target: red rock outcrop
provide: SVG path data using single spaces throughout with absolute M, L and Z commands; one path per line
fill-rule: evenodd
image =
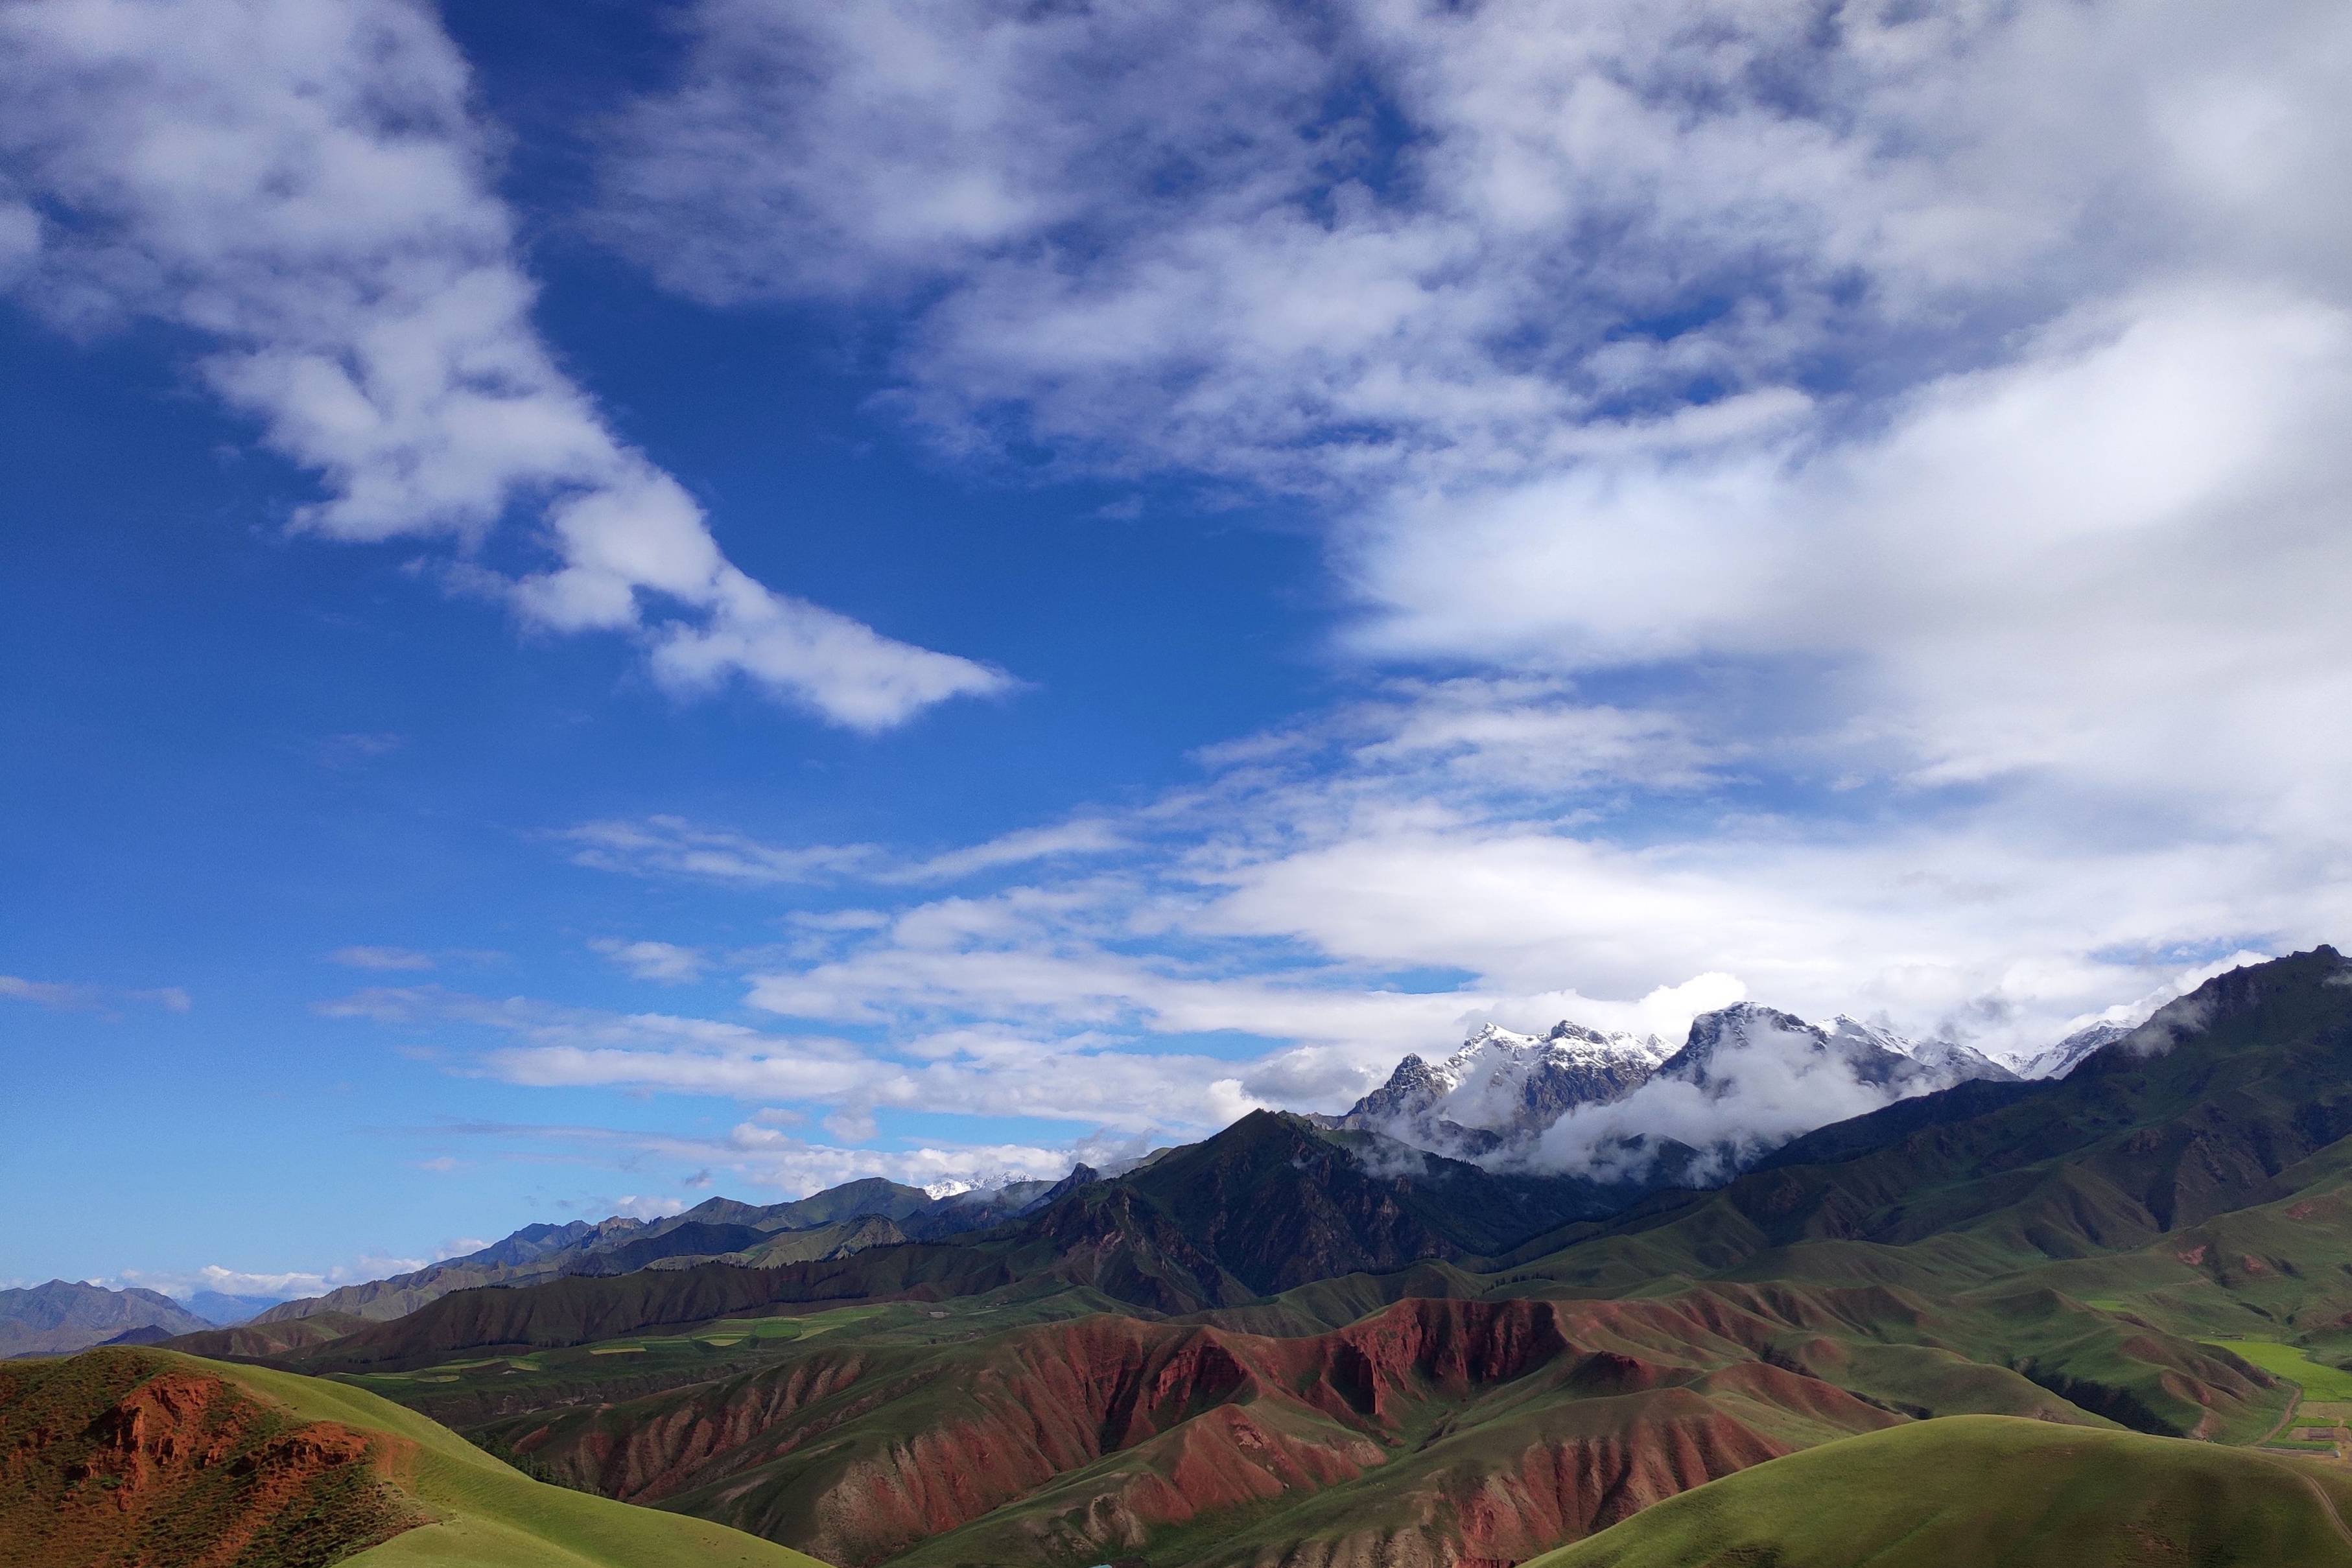
M 298 1534 L 313 1561 L 320 1550 L 356 1551 L 422 1521 L 382 1479 L 381 1467 L 402 1460 L 377 1441 L 332 1422 L 300 1422 L 209 1375 L 142 1358 L 93 1354 L 0 1375 L 0 1562 L 70 1568 L 79 1564 L 170 1563 L 174 1568 L 220 1568 L 279 1560 Z
M 1035 1548 L 1136 1549 L 1160 1528 L 1344 1484 L 1445 1440 L 1454 1416 L 1505 1386 L 1535 1378 L 1541 1407 L 1593 1411 L 1598 1428 L 1537 1423 L 1510 1469 L 1472 1468 L 1410 1483 L 1404 1511 L 1384 1487 L 1381 1528 L 1349 1536 L 1367 1561 L 1455 1565 L 1534 1554 L 1666 1495 L 1781 1452 L 1783 1448 L 1711 1401 L 1779 1407 L 1812 1424 L 1855 1432 L 1902 1419 L 1790 1367 L 1761 1361 L 1795 1331 L 1910 1314 L 1908 1305 L 1873 1287 L 1843 1292 L 1734 1287 L 1662 1301 L 1405 1300 L 1334 1332 L 1289 1339 L 1103 1315 L 1046 1324 L 989 1343 L 975 1359 L 883 1366 L 856 1354 L 814 1354 L 773 1372 L 538 1427 L 514 1442 L 520 1451 L 579 1482 L 632 1500 L 674 1500 L 853 1568 L 880 1562 L 1014 1503 Z

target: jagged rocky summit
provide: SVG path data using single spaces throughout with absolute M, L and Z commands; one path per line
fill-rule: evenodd
M 1386 1082 L 1326 1125 L 1375 1132 L 1452 1157 L 1479 1159 L 1532 1142 L 1564 1115 L 1580 1107 L 1620 1101 L 1654 1079 L 1679 1080 L 1717 1094 L 1734 1087 L 1742 1063 L 1769 1060 L 1829 1064 L 1892 1101 L 1976 1080 L 2011 1081 L 2021 1075 L 1968 1046 L 1943 1040 L 1913 1040 L 1880 1026 L 1839 1014 L 1826 1028 L 1770 1008 L 1744 1002 L 1698 1016 L 1679 1049 L 1656 1037 L 1605 1032 L 1563 1019 L 1540 1037 L 1518 1033 L 1490 1023 L 1470 1035 L 1460 1048 L 1434 1064 L 1415 1054 L 1403 1058 Z
M 1541 1132 L 1574 1106 L 1619 1099 L 1652 1076 L 1671 1051 L 1657 1037 L 1610 1034 L 1563 1020 L 1541 1037 L 1517 1033 L 1490 1023 L 1472 1034 L 1458 1050 L 1433 1065 L 1414 1054 L 1403 1058 L 1385 1085 L 1367 1095 L 1335 1123 L 1349 1129 L 1380 1132 L 1423 1148 L 1454 1155 L 1479 1155 Z

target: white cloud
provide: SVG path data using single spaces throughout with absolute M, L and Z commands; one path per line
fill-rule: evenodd
M 53 1009 L 85 1009 L 99 1005 L 100 994 L 92 988 L 59 982 L 36 981 L 15 976 L 0 975 L 0 997 Z
M 675 815 L 656 814 L 638 821 L 605 821 L 584 823 L 554 835 L 572 846 L 574 863 L 635 874 L 675 876 L 738 885 L 780 885 L 861 880 L 884 884 L 960 881 L 990 872 L 1038 862 L 1101 855 L 1124 847 L 1122 832 L 1103 818 L 1088 817 L 1012 833 L 917 860 L 898 856 L 867 844 L 787 846 L 772 845 L 738 831 L 699 825 Z
M 1803 1132 L 1885 1107 L 1894 1095 L 1859 1081 L 1840 1057 L 1797 1035 L 1767 1025 L 1753 1029 L 1718 1052 L 1708 1067 L 1712 1079 L 1706 1088 L 1677 1079 L 1653 1077 L 1618 1102 L 1573 1107 L 1544 1132 L 1523 1158 L 1529 1166 L 1609 1177 L 1640 1176 L 1658 1156 L 1658 1139 L 1675 1139 L 1699 1153 L 1691 1173 L 1696 1180 L 1715 1180 Z
M 0 973 L 0 998 L 12 999 L 58 1010 L 107 1012 L 110 1000 L 120 999 L 151 1004 L 177 1014 L 191 1011 L 194 1001 L 185 988 L 177 986 L 124 990 L 69 982 L 38 981 Z
M 469 71 L 427 6 L 406 0 L 34 0 L 0 14 L 0 136 L 17 182 L 55 217 L 28 271 L 21 217 L 0 221 L 0 245 L 34 306 L 76 331 L 145 316 L 187 329 L 208 346 L 198 369 L 216 395 L 260 425 L 268 446 L 321 480 L 324 496 L 296 513 L 298 528 L 350 541 L 445 535 L 470 549 L 515 511 L 533 517 L 552 565 L 508 580 L 467 555 L 455 580 L 499 593 L 529 622 L 557 631 L 621 631 L 642 640 L 663 683 L 687 693 L 737 676 L 854 729 L 882 730 L 947 697 L 1006 690 L 1001 673 L 886 638 L 855 621 L 761 586 L 727 561 L 690 494 L 619 436 L 544 345 L 530 320 L 535 287 L 519 263 L 514 220 L 492 189 L 488 136 L 471 115 Z
M 122 1270 L 111 1284 L 152 1289 L 182 1300 L 197 1291 L 215 1291 L 226 1295 L 289 1298 L 314 1296 L 341 1286 L 363 1282 L 421 1269 L 435 1260 L 370 1253 L 323 1270 L 241 1270 L 208 1264 L 191 1270 Z M 446 1251 L 436 1256 L 456 1255 Z
M 2352 13 L 2314 2 L 2236 13 L 2025 4 L 1837 10 L 1542 5 L 1129 7 L 1114 17 L 1013 6 L 875 7 L 814 20 L 704 0 L 677 84 L 635 105 L 610 152 L 612 186 L 640 215 L 613 230 L 667 283 L 706 299 L 851 298 L 903 307 L 895 407 L 958 453 L 1017 434 L 1073 468 L 1296 492 L 1329 522 L 1333 565 L 1362 614 L 1341 642 L 1360 661 L 1447 671 L 1207 753 L 1208 783 L 1111 821 L 1128 847 L 1094 876 L 1042 868 L 998 901 L 934 900 L 755 976 L 754 1006 L 918 1030 L 1024 1015 L 1117 1034 L 1241 1027 L 1366 1059 L 1448 1006 L 1535 1019 L 1544 996 L 1604 1013 L 1710 974 L 1798 1012 L 1866 1011 L 2023 1050 L 2213 954 L 2338 938 L 2351 920 L 2352 626 L 2332 589 L 2351 577 L 2352 206 L 2310 199 L 2352 155 Z M 1435 970 L 1454 993 L 1393 1002 L 1378 976 Z
M 708 956 L 695 949 L 662 942 L 645 940 L 628 942 L 614 938 L 598 938 L 592 940 L 588 946 L 636 979 L 659 983 L 688 983 L 699 979 L 708 965 Z
M 327 956 L 330 962 L 348 967 L 383 971 L 421 971 L 434 969 L 437 963 L 430 955 L 411 949 L 380 946 L 352 946 L 338 949 Z
M 745 884 L 775 884 L 820 882 L 847 873 L 874 859 L 879 852 L 871 846 L 820 846 L 777 850 L 740 832 L 702 827 L 673 815 L 660 814 L 637 822 L 609 821 L 585 823 L 555 835 L 572 845 L 574 862 L 596 868 L 643 874 L 666 874 Z

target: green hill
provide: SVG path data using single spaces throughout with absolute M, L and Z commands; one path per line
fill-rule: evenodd
M 2047 1509 L 2168 1543 L 2144 1562 L 2231 1562 L 2236 1538 L 2171 1531 L 2158 1498 L 2215 1485 L 2212 1517 L 2233 1521 L 2263 1489 L 2305 1484 L 2285 1456 L 2223 1448 L 2280 1441 L 2299 1391 L 2310 1424 L 2351 1417 L 2352 967 L 2326 948 L 2221 976 L 2150 1022 L 2137 1051 L 2112 1050 L 2061 1082 L 1966 1086 L 1820 1131 L 1716 1191 L 1661 1193 L 1602 1219 L 1579 1219 L 1576 1191 L 1494 1185 L 1438 1161 L 1395 1178 L 1298 1119 L 1261 1114 L 1127 1178 L 1078 1186 L 1024 1221 L 953 1243 L 887 1247 L 761 1271 L 711 1265 L 450 1297 L 409 1319 L 287 1354 L 278 1364 L 339 1375 L 436 1418 L 541 1477 L 723 1522 L 845 1565 L 1237 1568 L 1261 1563 L 1521 1563 L 1733 1473 L 1884 1427 L 1966 1437 L 1948 1417 L 2031 1417 L 2088 1468 Z M 2147 1517 L 2097 1511 L 2095 1478 L 2146 1458 L 2197 1473 L 2153 1482 Z M 1981 1511 L 2011 1520 L 2000 1453 L 1976 1456 Z M 2036 1562 L 2000 1556 L 1957 1537 L 1947 1562 Z M 1768 1544 L 1726 1563 L 1796 1564 Z M 1937 1513 L 1928 1541 L 1965 1525 Z
M 2206 1568 L 2338 1568 L 2352 1564 L 2352 1540 L 2342 1513 L 2352 1507 L 2352 1475 L 2321 1463 L 2180 1440 L 1988 1416 L 1926 1421 L 1831 1442 L 1747 1469 L 1665 1500 L 1589 1539 L 1537 1559 L 1526 1568 L 1945 1568 L 1965 1563 L 2019 1568 L 2141 1568 L 2177 1563 Z
M 621 1503 L 532 1480 L 423 1416 L 360 1389 L 291 1374 L 145 1349 L 104 1350 L 0 1369 L 0 1568 L 78 1568 L 125 1563 L 171 1563 L 194 1568 L 820 1568 L 812 1558 L 711 1522 Z

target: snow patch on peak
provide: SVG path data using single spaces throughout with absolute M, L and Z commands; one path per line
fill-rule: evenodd
M 942 1200 L 975 1190 L 974 1184 L 950 1178 L 927 1184 L 921 1189 L 925 1195 L 935 1201 Z
M 1905 1057 L 1916 1057 L 1917 1049 L 1914 1042 L 1882 1025 L 1868 1023 L 1842 1013 L 1832 1019 L 1826 1031 L 1832 1040 L 1864 1043 Z
M 1490 1022 L 1477 1029 L 1453 1052 L 1433 1065 L 1416 1055 L 1403 1059 L 1384 1086 L 1361 1099 L 1339 1124 L 1382 1133 L 1410 1145 L 1460 1157 L 1484 1155 L 1510 1141 L 1532 1137 L 1573 1105 L 1609 1101 L 1632 1091 L 1671 1053 L 1657 1038 L 1602 1032 L 1564 1019 L 1541 1036 L 1524 1034 Z

